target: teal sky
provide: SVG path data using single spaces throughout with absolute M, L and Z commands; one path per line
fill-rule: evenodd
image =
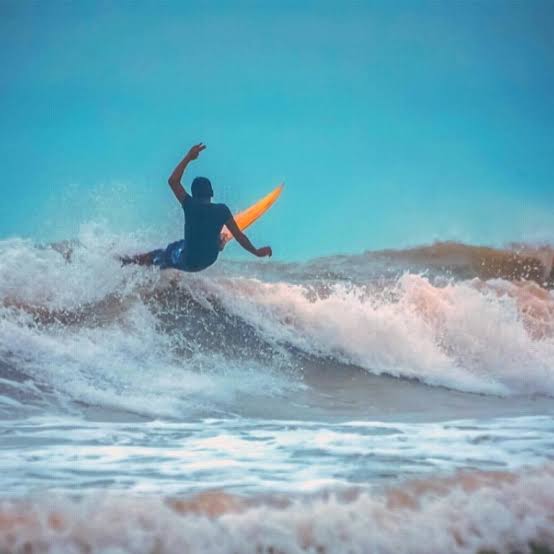
M 516 240 L 554 242 L 554 2 L 473 1 L 461 2 L 288 2 L 32 2 L 4 0 L 0 3 L 0 153 L 1 169 L 0 238 L 23 236 L 43 241 L 76 237 L 80 223 L 103 220 L 115 231 L 154 229 L 163 241 L 176 240 L 182 232 L 182 217 L 166 185 L 167 176 L 191 144 L 203 140 L 209 148 L 184 177 L 186 186 L 196 174 L 211 177 L 218 198 L 235 210 L 247 206 L 283 180 L 288 184 L 280 203 L 251 231 L 254 242 L 273 245 L 276 259 L 294 259 L 451 239 L 498 245 Z

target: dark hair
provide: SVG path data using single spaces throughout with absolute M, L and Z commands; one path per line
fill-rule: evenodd
M 213 191 L 210 180 L 204 177 L 197 177 L 193 180 L 191 188 L 192 196 L 196 198 L 204 198 L 213 197 Z

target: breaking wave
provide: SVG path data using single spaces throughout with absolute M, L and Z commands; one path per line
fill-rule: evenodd
M 18 552 L 82 552 L 163 553 L 186 552 L 249 553 L 272 552 L 286 554 L 313 552 L 325 554 L 344 552 L 379 552 L 385 554 L 420 554 L 495 552 L 545 552 L 554 550 L 554 468 L 551 463 L 539 468 L 523 469 L 517 473 L 501 472 L 461 472 L 451 477 L 409 481 L 383 490 L 349 489 L 339 492 L 327 492 L 308 497 L 242 497 L 220 492 L 212 492 L 178 498 L 97 493 L 78 498 L 59 495 L 38 495 L 22 500 L 4 500 L 0 506 L 0 550 L 5 553 Z
M 230 410 L 238 397 L 246 395 L 279 395 L 302 387 L 306 358 L 334 364 L 338 372 L 347 363 L 367 372 L 417 380 L 426 384 L 482 394 L 554 396 L 554 295 L 548 287 L 552 269 L 551 249 L 516 248 L 503 251 L 446 243 L 410 250 L 328 258 L 300 264 L 224 263 L 197 276 L 119 265 L 115 253 L 138 249 L 136 239 L 110 236 L 92 226 L 73 245 L 40 247 L 19 239 L 0 242 L 0 406 L 80 403 L 155 416 L 179 417 L 194 410 Z

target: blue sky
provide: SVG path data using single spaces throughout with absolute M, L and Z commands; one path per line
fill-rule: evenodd
M 24 235 L 41 241 L 75 237 L 81 223 L 101 218 L 115 231 L 157 229 L 161 240 L 174 240 L 182 233 L 182 217 L 167 188 L 166 178 L 192 142 L 204 141 L 209 148 L 185 176 L 185 185 L 197 174 L 211 177 L 218 198 L 235 210 L 246 206 L 283 180 L 288 184 L 280 203 L 251 231 L 254 242 L 273 245 L 277 259 L 287 260 L 452 239 L 484 244 L 554 240 L 554 2 L 326 2 L 28 2 L 5 0 L 0 3 L 0 149 L 1 171 L 0 238 Z

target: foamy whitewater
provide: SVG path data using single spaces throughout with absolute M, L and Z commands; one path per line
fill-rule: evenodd
M 358 256 L 338 256 L 301 263 L 222 262 L 198 275 L 119 265 L 117 255 L 153 247 L 137 237 L 108 234 L 101 226 L 89 225 L 72 243 L 40 245 L 16 238 L 0 242 L 0 552 L 120 553 L 229 552 L 376 552 L 380 553 L 527 552 L 539 547 L 554 549 L 554 312 L 552 248 L 517 245 L 504 250 L 445 243 L 400 251 L 369 252 Z

